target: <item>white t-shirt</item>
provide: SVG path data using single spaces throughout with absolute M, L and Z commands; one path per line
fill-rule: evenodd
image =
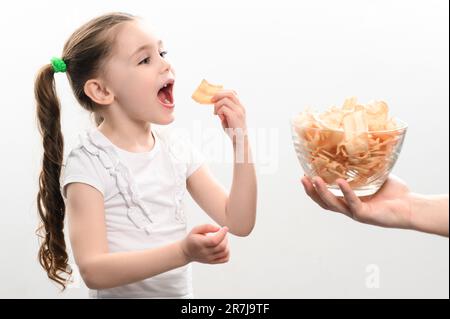
M 103 194 L 108 245 L 110 253 L 141 250 L 162 246 L 184 238 L 186 234 L 186 222 L 183 207 L 183 199 L 186 192 L 186 179 L 202 165 L 203 157 L 188 141 L 168 131 L 153 131 L 155 145 L 151 151 L 140 153 L 129 152 L 115 146 L 105 135 L 96 128 L 80 135 L 80 144 L 71 151 L 67 157 L 61 176 L 61 192 L 66 200 L 66 185 L 76 182 L 84 183 L 96 188 Z M 110 289 L 88 291 L 91 297 L 98 298 L 193 298 L 191 267 L 185 266 L 136 283 Z

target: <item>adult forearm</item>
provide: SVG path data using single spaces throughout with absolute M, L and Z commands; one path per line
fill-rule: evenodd
M 448 237 L 449 235 L 449 195 L 428 195 L 410 194 L 411 212 L 411 222 L 412 228 L 419 231 L 426 232 Z

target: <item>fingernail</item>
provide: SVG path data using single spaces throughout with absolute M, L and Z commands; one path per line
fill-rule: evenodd
M 314 186 L 319 187 L 319 181 L 317 177 L 314 177 L 312 181 L 314 185 Z
M 344 185 L 346 181 L 342 179 L 339 179 L 335 182 L 337 183 L 339 187 L 344 187 Z

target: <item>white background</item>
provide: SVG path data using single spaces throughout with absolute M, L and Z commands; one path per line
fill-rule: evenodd
M 260 129 L 258 141 L 254 143 L 259 175 L 259 208 L 256 228 L 249 238 L 232 238 L 232 259 L 229 264 L 220 266 L 194 265 L 194 286 L 196 297 L 312 298 L 449 297 L 449 239 L 410 231 L 385 229 L 359 224 L 340 215 L 323 211 L 307 198 L 300 185 L 301 170 L 292 147 L 289 124 L 289 117 L 310 105 L 320 109 L 342 102 L 346 96 L 356 95 L 364 102 L 374 99 L 386 99 L 394 114 L 410 124 L 403 150 L 394 172 L 405 180 L 416 193 L 448 193 L 449 141 L 448 117 L 449 109 L 449 31 L 448 0 L 402 0 L 229 1 L 128 1 L 26 1 L 1 2 L 0 36 L 1 150 L 0 298 L 86 298 L 88 292 L 82 283 L 61 294 L 48 279 L 36 260 L 38 245 L 34 232 L 37 222 L 35 200 L 42 148 L 35 121 L 33 82 L 36 71 L 54 55 L 60 55 L 65 41 L 77 27 L 92 17 L 110 11 L 124 11 L 142 16 L 156 27 L 164 41 L 177 74 L 175 126 L 189 129 L 200 124 L 205 128 L 219 128 L 219 123 L 209 107 L 198 106 L 189 97 L 202 78 L 237 90 L 248 111 L 248 127 Z M 66 140 L 66 154 L 77 142 L 77 134 L 89 124 L 86 112 L 76 104 L 64 75 L 57 74 L 57 86 L 63 106 L 63 130 Z M 230 164 L 211 161 L 211 168 L 218 179 L 229 188 L 232 172 Z M 191 226 L 209 220 L 189 198 L 187 202 Z M 380 287 L 375 289 L 366 287 L 367 267 L 373 264 L 379 269 Z

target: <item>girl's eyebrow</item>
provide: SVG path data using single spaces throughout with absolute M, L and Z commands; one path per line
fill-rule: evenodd
M 151 44 L 146 44 L 141 46 L 130 56 L 133 57 L 138 53 L 143 50 L 148 49 L 152 49 L 153 47 L 153 45 Z M 162 40 L 160 40 L 158 41 L 158 45 L 159 47 L 163 46 L 163 44 Z

